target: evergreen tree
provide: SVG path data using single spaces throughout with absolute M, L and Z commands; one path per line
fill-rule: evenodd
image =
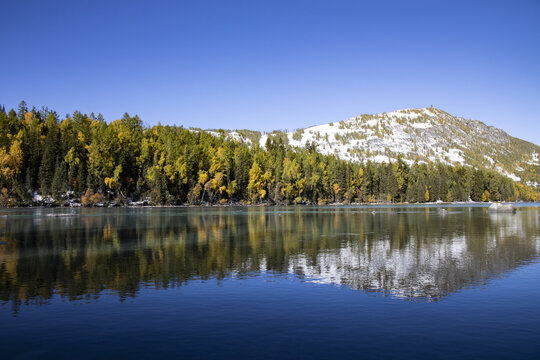
M 39 169 L 39 179 L 40 190 L 42 194 L 49 194 L 55 173 L 57 167 L 60 168 L 60 162 L 57 166 L 57 160 L 59 149 L 59 132 L 56 115 L 53 113 L 49 113 L 45 126 L 46 135 L 45 136 L 45 140 L 43 146 L 43 156 L 41 160 L 41 165 Z
M 185 129 L 181 127 L 160 125 L 145 127 L 137 116 L 124 115 L 122 119 L 107 123 L 101 115 L 74 113 L 59 122 L 57 114 L 46 108 L 28 110 L 26 103 L 22 102 L 17 112 L 0 106 L 0 186 L 5 193 L 24 203 L 36 189 L 42 195 L 52 195 L 59 200 L 68 192 L 77 198 L 83 197 L 88 204 L 106 200 L 121 201 L 146 198 L 157 204 L 174 203 L 212 203 L 232 201 L 287 203 L 325 203 L 329 201 L 348 202 L 402 201 L 421 202 L 440 200 L 453 201 L 467 201 L 470 197 L 476 201 L 489 201 L 540 200 L 538 192 L 525 185 L 517 183 L 497 172 L 461 166 L 450 166 L 439 163 L 416 163 L 409 167 L 401 156 L 393 163 L 385 164 L 348 162 L 331 155 L 322 155 L 311 144 L 302 149 L 289 147 L 285 134 L 277 132 L 269 136 L 264 150 L 257 145 L 257 139 L 253 139 L 253 145 L 231 139 L 222 131 L 216 136 L 206 131 Z

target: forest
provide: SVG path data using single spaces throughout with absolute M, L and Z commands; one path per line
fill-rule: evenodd
M 322 155 L 312 144 L 302 148 L 289 147 L 279 136 L 269 136 L 264 149 L 258 145 L 232 139 L 222 132 L 220 136 L 200 130 L 186 129 L 181 126 L 145 126 L 140 118 L 126 113 L 122 119 L 108 123 L 99 115 L 76 112 L 61 119 L 57 113 L 46 108 L 29 109 L 23 100 L 17 110 L 0 107 L 0 207 L 43 205 L 54 206 L 80 204 L 84 206 L 127 205 L 136 202 L 153 205 L 274 204 L 379 203 L 416 203 L 440 201 L 540 201 L 540 194 L 535 189 L 516 182 L 494 171 L 457 165 L 453 166 L 437 163 L 416 162 L 409 166 L 402 158 L 393 163 L 347 162 L 333 155 Z

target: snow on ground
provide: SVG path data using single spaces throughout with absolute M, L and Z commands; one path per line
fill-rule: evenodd
M 536 153 L 532 153 L 534 154 L 531 154 L 531 160 L 525 162 L 528 164 L 531 165 L 540 165 L 540 154 Z
M 423 115 L 414 112 L 410 113 L 405 112 L 409 110 L 410 109 L 404 109 L 406 110 L 401 110 L 393 111 L 386 114 L 391 118 L 401 118 L 411 120 L 417 119 Z
M 450 149 L 448 152 L 448 157 L 452 163 L 456 162 L 461 164 L 462 166 L 465 162 L 465 160 L 462 155 L 463 153 L 463 151 L 458 149 Z
M 521 178 L 517 176 L 506 171 L 506 170 L 499 166 L 497 166 L 496 169 L 497 171 L 503 175 L 504 175 L 515 181 L 520 181 L 521 179 Z
M 353 117 L 343 121 L 313 126 L 295 131 L 286 132 L 288 143 L 294 147 L 305 147 L 307 143 L 314 143 L 320 153 L 328 155 L 332 154 L 344 160 L 363 162 L 369 160 L 379 163 L 396 161 L 399 154 L 409 165 L 415 162 L 438 161 L 450 165 L 467 164 L 467 156 L 463 150 L 471 148 L 480 139 L 492 135 L 499 142 L 504 140 L 499 138 L 481 122 L 457 118 L 433 108 L 423 108 L 421 109 L 407 109 L 372 115 L 364 115 Z M 236 131 L 226 134 L 229 138 L 251 144 L 250 140 L 245 138 Z M 521 179 L 517 176 L 500 167 L 496 167 L 498 172 L 516 181 Z M 540 165 L 540 154 L 534 152 L 527 164 Z M 491 156 L 484 155 L 486 165 L 493 168 L 497 162 Z M 264 149 L 269 134 L 262 134 L 259 145 Z
M 434 117 L 438 115 L 428 109 L 406 109 L 370 116 L 357 116 L 338 123 L 332 123 L 314 126 L 298 131 L 287 132 L 289 144 L 295 147 L 303 147 L 308 143 L 315 143 L 319 151 L 324 154 L 334 154 L 343 159 L 366 162 L 367 158 L 375 162 L 388 162 L 396 160 L 398 154 L 403 155 L 406 162 L 412 164 L 417 158 L 421 162 L 426 160 L 439 161 L 449 164 L 459 163 L 464 165 L 465 161 L 462 150 L 455 147 L 461 145 L 456 142 L 454 147 L 449 148 L 452 143 L 442 144 L 439 135 L 429 132 L 435 127 L 435 123 L 427 117 Z M 261 137 L 260 142 L 261 147 L 265 146 L 268 135 L 266 134 Z M 432 131 L 442 131 L 436 129 Z
M 227 131 L 224 133 L 226 138 L 230 140 L 241 142 L 243 142 L 249 145 L 251 145 L 251 140 L 245 137 L 236 131 Z M 203 130 L 207 133 L 213 136 L 218 137 L 222 136 L 223 134 L 221 132 L 213 130 Z M 201 130 L 195 129 L 188 129 L 189 131 L 194 132 L 198 132 Z
M 412 123 L 411 126 L 418 129 L 424 129 L 431 128 L 432 126 L 431 124 L 427 123 Z
M 382 155 L 376 155 L 372 160 L 372 161 L 377 163 L 381 163 L 383 162 L 388 163 L 390 162 L 390 158 L 388 156 Z
M 246 138 L 242 135 L 239 133 L 235 131 L 230 131 L 232 132 L 228 133 L 228 137 L 233 140 L 244 142 L 249 145 L 252 143 L 250 139 Z

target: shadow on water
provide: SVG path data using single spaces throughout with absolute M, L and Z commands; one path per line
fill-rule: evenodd
M 540 247 L 540 207 L 524 207 L 516 214 L 487 214 L 485 208 L 471 207 L 452 208 L 446 214 L 431 207 L 382 209 L 297 207 L 293 208 L 239 208 L 183 209 L 173 208 L 130 209 L 83 209 L 66 211 L 40 209 L 4 210 L 0 219 L 0 302 L 11 305 L 15 311 L 23 304 L 42 304 L 57 295 L 70 301 L 93 299 L 104 293 L 115 293 L 122 299 L 135 296 L 143 287 L 164 288 L 186 285 L 190 280 L 255 277 L 264 272 L 277 275 L 293 274 L 304 281 L 342 286 L 410 300 L 437 300 L 463 288 L 483 284 L 490 279 L 538 258 Z

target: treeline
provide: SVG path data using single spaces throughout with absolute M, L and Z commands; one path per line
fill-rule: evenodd
M 131 117 L 126 113 L 122 119 L 107 123 L 100 115 L 75 113 L 62 119 L 53 111 L 30 109 L 22 101 L 17 111 L 0 108 L 0 206 L 29 205 L 39 195 L 53 203 L 63 204 L 67 201 L 81 201 L 83 205 L 113 202 L 120 205 L 139 200 L 146 200 L 153 204 L 210 204 L 238 202 L 252 204 L 264 202 L 275 204 L 322 204 L 332 202 L 406 202 L 451 201 L 539 201 L 540 195 L 532 189 L 494 172 L 459 166 L 452 167 L 438 163 L 416 163 L 410 166 L 401 159 L 391 164 L 357 163 L 348 162 L 331 155 L 321 155 L 313 145 L 302 149 L 288 147 L 279 137 L 270 136 L 264 148 L 228 138 L 224 131 L 219 137 L 202 131 L 187 130 L 180 126 L 144 126 L 138 116 Z

